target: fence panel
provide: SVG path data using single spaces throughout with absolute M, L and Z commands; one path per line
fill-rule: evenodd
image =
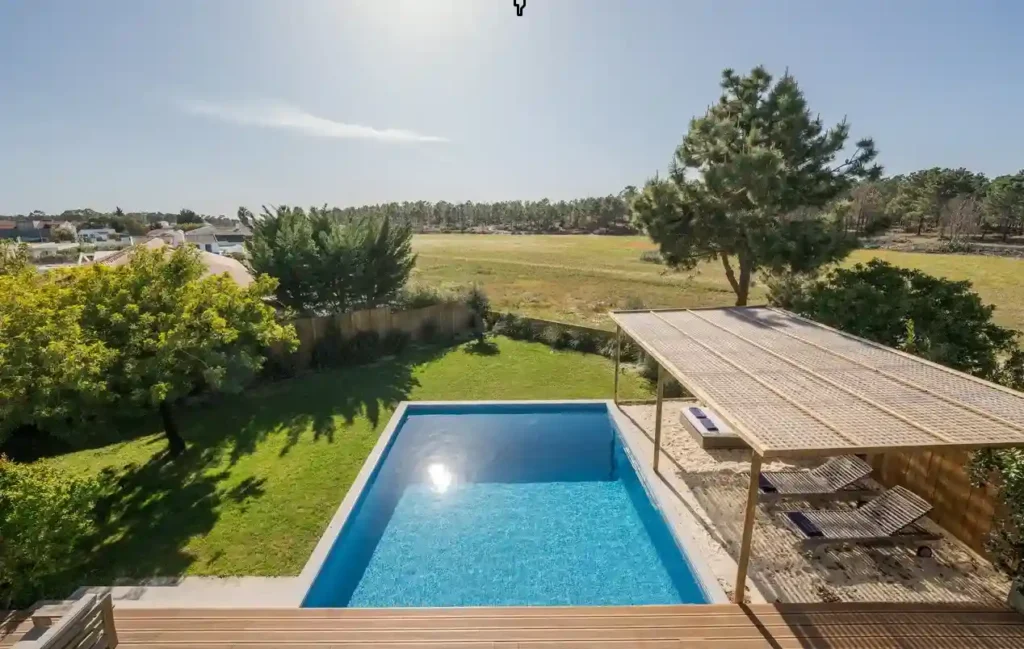
M 296 370 L 306 370 L 312 366 L 313 354 L 317 341 L 321 340 L 332 327 L 336 327 L 344 339 L 365 331 L 373 331 L 382 337 L 392 330 L 401 330 L 417 340 L 424 322 L 432 321 L 436 322 L 438 335 L 449 337 L 455 337 L 471 330 L 468 307 L 462 303 L 434 305 L 418 309 L 394 312 L 388 307 L 356 311 L 317 317 L 299 318 L 292 321 L 299 340 L 299 349 L 290 355 L 280 346 L 272 347 L 267 353 L 277 361 L 289 364 Z
M 992 527 L 993 517 L 997 507 L 997 495 L 992 487 L 974 487 L 971 483 L 967 467 L 970 457 L 969 452 L 959 451 L 933 452 L 932 451 L 878 454 L 872 458 L 876 479 L 888 487 L 902 485 L 929 501 L 933 506 L 930 518 L 968 546 L 982 554 L 986 554 L 985 543 Z

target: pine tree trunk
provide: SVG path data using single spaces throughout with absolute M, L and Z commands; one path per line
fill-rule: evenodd
M 917 231 L 917 235 L 919 236 L 922 234 L 925 217 L 921 216 L 919 219 Z
M 166 437 L 168 442 L 168 451 L 171 456 L 177 456 L 185 451 L 185 441 L 180 435 L 170 402 L 164 399 L 159 406 L 159 410 L 162 420 Z
M 737 295 L 736 306 L 746 306 L 748 301 L 750 283 L 751 281 L 751 272 L 750 263 L 741 255 L 739 259 L 740 263 L 740 270 L 738 282 L 739 288 Z

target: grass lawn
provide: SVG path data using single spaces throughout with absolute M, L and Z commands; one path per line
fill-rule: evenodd
M 412 351 L 400 358 L 362 367 L 314 374 L 274 384 L 181 414 L 181 428 L 190 445 L 187 455 L 172 463 L 159 461 L 166 444 L 160 434 L 143 435 L 127 441 L 44 460 L 80 473 L 109 471 L 113 506 L 101 508 L 104 521 L 85 570 L 62 578 L 47 595 L 64 598 L 81 584 L 104 585 L 119 577 L 139 578 L 160 575 L 292 575 L 300 570 L 399 401 L 410 400 L 542 399 L 609 398 L 612 390 L 612 362 L 600 356 L 551 351 L 547 346 L 498 338 L 496 354 L 478 355 L 464 347 Z M 629 372 L 619 381 L 622 398 L 644 398 L 651 395 L 646 382 Z
M 735 299 L 719 264 L 704 264 L 693 274 L 667 272 L 663 266 L 639 261 L 642 251 L 657 249 L 647 238 L 577 235 L 417 235 L 413 246 L 419 255 L 415 276 L 419 282 L 459 285 L 475 281 L 485 287 L 495 308 L 551 319 L 611 329 L 606 313 L 609 309 L 624 308 L 630 299 L 640 299 L 649 307 L 731 306 Z M 914 268 L 942 277 L 971 280 L 982 299 L 997 306 L 995 320 L 1000 324 L 1024 331 L 1024 260 L 988 256 L 911 253 L 883 250 L 856 250 L 845 263 L 851 264 L 879 257 L 894 264 Z M 764 301 L 764 290 L 757 285 L 751 290 L 751 304 Z

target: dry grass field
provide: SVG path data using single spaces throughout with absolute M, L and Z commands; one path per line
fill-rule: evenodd
M 486 289 L 495 308 L 579 324 L 609 328 L 607 310 L 642 305 L 653 307 L 687 307 L 731 305 L 735 298 L 718 264 L 705 264 L 695 273 L 677 273 L 639 259 L 643 251 L 656 249 L 646 238 L 581 235 L 417 235 L 413 246 L 419 255 L 415 277 L 420 282 L 453 286 L 477 282 Z M 1001 324 L 1024 331 L 1024 260 L 988 256 L 911 253 L 883 250 L 859 250 L 846 261 L 847 265 L 879 257 L 894 264 L 920 269 L 946 278 L 971 280 L 983 299 L 998 306 L 995 319 Z M 752 290 L 751 303 L 764 301 L 763 287 L 757 286 Z

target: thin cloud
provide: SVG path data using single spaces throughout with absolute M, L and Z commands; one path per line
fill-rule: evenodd
M 291 130 L 308 136 L 347 139 L 364 139 L 388 142 L 448 142 L 447 138 L 422 134 L 412 131 L 392 128 L 380 129 L 368 126 L 340 122 L 310 114 L 298 107 L 283 103 L 268 101 L 221 103 L 202 100 L 183 100 L 178 102 L 181 109 L 190 114 L 210 117 L 234 124 Z

